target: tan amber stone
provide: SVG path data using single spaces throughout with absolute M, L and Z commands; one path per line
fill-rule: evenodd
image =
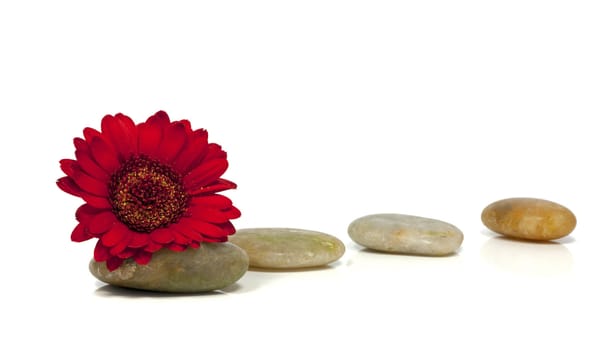
M 543 241 L 557 239 L 565 236 L 572 232 L 576 225 L 576 217 L 570 210 L 560 204 L 545 200 L 532 198 L 512 198 L 500 200 L 491 204 L 484 209 L 481 216 L 482 222 L 490 229 L 503 235 L 518 238 Z

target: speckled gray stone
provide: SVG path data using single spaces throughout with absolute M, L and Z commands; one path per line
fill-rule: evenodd
M 105 283 L 118 286 L 152 291 L 186 293 L 211 291 L 224 288 L 234 283 L 242 277 L 248 268 L 248 257 L 242 249 L 230 243 L 202 243 L 199 249 L 189 248 L 182 252 L 177 252 L 166 249 L 161 250 L 153 254 L 151 261 L 146 265 L 139 265 L 129 258 L 117 269 L 111 272 L 107 268 L 105 262 L 97 262 L 92 260 L 89 265 L 89 269 L 94 276 Z
M 248 254 L 251 267 L 274 269 L 287 269 L 313 267 L 326 265 L 339 259 L 345 253 L 345 246 L 338 238 L 321 232 L 289 228 L 251 228 L 238 230 L 229 240 L 243 249 Z
M 457 251 L 463 240 L 463 233 L 456 227 L 448 223 L 433 219 L 401 214 L 375 214 L 362 217 L 355 220 L 348 226 L 348 234 L 357 244 L 379 251 L 419 255 L 438 256 L 447 255 Z

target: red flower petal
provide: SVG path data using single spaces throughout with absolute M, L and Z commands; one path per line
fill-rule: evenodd
M 170 229 L 162 228 L 161 229 L 157 229 L 151 232 L 150 234 L 150 238 L 154 241 L 161 244 L 166 244 L 171 242 L 175 239 Z
M 222 150 L 221 146 L 215 143 L 210 143 L 208 146 L 208 151 L 204 158 L 204 161 L 209 161 L 215 159 L 224 159 L 228 156 L 226 152 Z
M 110 178 L 106 171 L 101 168 L 92 158 L 88 151 L 81 150 L 77 150 L 75 153 L 78 164 L 82 170 L 92 177 L 105 182 Z
M 192 134 L 193 130 L 192 132 L 191 124 L 188 119 L 184 119 L 177 122 L 183 124 L 185 130 L 187 134 Z
M 202 205 L 192 205 L 188 210 L 192 218 L 212 223 L 222 223 L 232 219 L 235 219 L 241 216 L 240 212 L 237 208 L 232 206 L 224 209 L 220 209 Z
M 99 209 L 87 204 L 82 204 L 76 211 L 76 219 L 81 223 L 88 224 L 88 223 L 92 218 L 103 210 Z
M 220 210 L 213 208 L 201 206 L 191 206 L 188 210 L 191 215 L 192 219 L 200 220 L 211 223 L 222 223 L 228 220 L 227 216 Z
M 98 131 L 92 128 L 88 127 L 86 127 L 83 131 L 83 133 L 84 137 L 87 142 L 88 143 L 92 142 L 92 140 L 96 137 L 102 137 L 102 134 Z
M 63 172 L 70 177 L 72 177 L 77 168 L 77 163 L 75 160 L 69 159 L 62 159 L 60 162 L 60 167 Z
M 99 239 L 96 244 L 94 251 L 94 260 L 98 262 L 106 261 L 110 256 L 108 247 L 103 246 L 102 242 Z
M 188 193 L 193 196 L 197 196 L 212 193 L 220 192 L 225 190 L 238 188 L 236 184 L 230 181 L 223 179 L 219 179 L 211 184 L 204 187 L 201 187 L 189 190 Z
M 79 223 L 75 228 L 72 233 L 71 236 L 71 240 L 75 242 L 82 242 L 88 240 L 92 238 L 85 230 L 85 225 Z
M 139 135 L 138 142 L 138 150 L 139 154 L 144 154 L 149 155 L 155 153 L 162 136 L 162 131 L 161 129 L 150 124 L 139 124 L 137 127 L 137 131 Z
M 168 115 L 165 111 L 161 110 L 157 111 L 154 115 L 150 116 L 146 122 L 150 122 L 150 121 L 154 122 L 158 122 L 165 127 L 170 123 L 170 119 Z
M 205 186 L 215 181 L 226 171 L 228 167 L 228 163 L 226 159 L 215 159 L 210 161 L 206 161 L 201 165 L 185 176 L 183 180 L 185 185 L 187 189 L 193 189 L 198 187 Z
M 220 148 L 222 147 L 214 143 L 209 144 L 205 157 L 195 163 L 188 175 L 195 173 L 194 178 L 204 175 L 208 177 L 206 181 L 198 181 L 201 185 L 205 185 L 219 178 L 224 173 L 227 168 L 227 153 Z M 221 170 L 224 165 L 225 169 Z M 217 174 L 214 172 L 221 171 Z
M 135 260 L 135 262 L 141 265 L 147 265 L 151 259 L 152 255 L 151 253 L 145 251 L 139 250 L 135 255 L 133 259 Z
M 119 120 L 122 128 L 127 136 L 129 144 L 129 149 L 133 152 L 137 152 L 137 128 L 135 124 L 131 118 L 125 115 L 118 113 L 115 118 Z
M 191 226 L 192 228 L 204 236 L 213 237 L 223 237 L 226 235 L 221 228 L 217 226 L 207 222 L 195 220 L 190 220 Z
M 224 213 L 228 218 L 230 220 L 238 218 L 242 215 L 241 214 L 240 210 L 233 206 L 229 208 L 225 210 L 224 209 Z
M 82 196 L 83 192 L 76 184 L 73 179 L 70 178 L 66 176 L 57 180 L 56 185 L 62 190 L 67 193 L 75 196 L 80 197 Z
M 189 136 L 188 141 L 177 158 L 174 160 L 173 165 L 174 169 L 183 174 L 185 174 L 201 160 L 206 155 L 208 148 L 208 135 L 207 131 L 203 129 L 200 129 L 195 131 Z
M 202 242 L 217 243 L 227 242 L 227 236 L 220 237 L 216 237 L 204 236 Z
M 143 250 L 151 253 L 153 253 L 161 249 L 163 245 L 153 242 L 154 241 L 150 241 L 146 247 Z
M 104 246 L 109 247 L 113 247 L 122 241 L 131 238 L 128 238 L 129 231 L 126 227 L 122 225 L 116 224 L 111 227 L 106 233 L 101 236 L 101 240 Z
M 123 161 L 129 158 L 131 155 L 136 153 L 136 144 L 134 143 L 136 132 L 135 126 L 131 119 L 119 113 L 116 117 L 109 115 L 107 115 L 103 118 L 101 123 L 102 133 L 108 137 L 116 150 L 120 159 Z
M 138 138 L 139 141 L 138 146 L 138 152 L 149 156 L 156 159 L 156 152 L 162 139 L 163 131 L 170 123 L 168 116 L 165 112 L 159 111 L 148 119 L 145 123 L 142 123 L 137 126 Z
M 88 146 L 87 142 L 83 139 L 78 137 L 73 138 L 73 142 L 74 146 L 77 151 L 79 150 L 86 149 L 88 150 Z
M 167 248 L 173 251 L 180 252 L 185 250 L 187 248 L 182 245 L 176 244 L 170 244 Z
M 136 251 L 135 249 L 130 249 L 128 248 L 126 249 L 117 255 L 118 257 L 122 259 L 126 259 L 130 258 L 135 255 Z
M 117 269 L 117 268 L 121 266 L 124 260 L 116 256 L 111 256 L 106 262 L 106 266 L 109 271 L 113 271 Z
M 133 232 L 131 236 L 131 240 L 128 245 L 128 247 L 135 248 L 140 248 L 147 245 L 150 239 L 149 235 L 135 232 Z
M 130 238 L 129 235 L 125 235 L 121 241 L 117 244 L 114 246 L 110 248 L 110 254 L 113 255 L 117 255 L 124 251 L 127 247 L 129 242 L 130 242 Z
M 190 247 L 194 249 L 198 249 L 200 247 L 200 243 L 198 242 L 193 242 L 189 244 L 189 248 Z
M 103 197 L 100 197 L 89 194 L 85 192 L 82 192 L 79 196 L 87 202 L 87 204 L 100 209 L 111 209 L 112 207 L 110 203 L 107 198 Z
M 112 212 L 108 211 L 104 211 L 94 216 L 88 224 L 88 229 L 90 233 L 94 236 L 99 235 L 108 231 L 117 220 L 115 216 Z
M 174 230 L 175 230 L 192 240 L 199 241 L 203 238 L 201 234 L 193 228 L 193 220 L 189 218 L 182 218 L 179 222 L 178 224 L 174 225 Z
M 62 177 L 57 182 L 57 186 L 62 190 L 67 193 L 75 196 L 80 197 L 85 200 L 88 204 L 94 207 L 102 209 L 110 209 L 111 205 L 106 197 L 99 197 L 89 193 L 85 192 L 81 189 L 78 186 L 74 181 L 74 180 L 68 177 Z
M 202 206 L 221 209 L 226 208 L 232 206 L 232 201 L 228 198 L 222 195 L 212 194 L 213 195 L 201 196 L 195 196 L 190 199 L 191 205 L 198 206 Z
M 224 233 L 227 235 L 225 236 L 235 234 L 236 230 L 234 226 L 230 221 L 217 225 L 224 231 Z
M 157 151 L 158 159 L 168 164 L 174 159 L 178 156 L 185 143 L 186 137 L 186 133 L 184 125 L 180 123 L 172 123 L 169 127 L 165 129 L 162 140 Z
M 184 245 L 190 244 L 189 243 L 193 240 L 187 237 L 183 234 L 177 231 L 175 231 L 173 232 L 174 236 L 174 243 Z
M 104 197 L 108 195 L 108 191 L 107 184 L 90 176 L 87 174 L 77 169 L 71 177 L 75 181 L 79 188 L 89 193 L 100 197 Z
M 114 173 L 120 166 L 120 164 L 115 151 L 103 138 L 99 137 L 94 137 L 90 143 L 91 153 L 97 164 L 105 170 L 108 174 Z

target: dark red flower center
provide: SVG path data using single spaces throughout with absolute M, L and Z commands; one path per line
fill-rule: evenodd
M 140 232 L 150 232 L 158 228 L 167 226 L 178 221 L 186 210 L 189 197 L 185 190 L 181 176 L 170 167 L 144 155 L 132 156 L 111 177 L 109 185 L 109 198 L 116 216 L 120 220 L 132 230 Z

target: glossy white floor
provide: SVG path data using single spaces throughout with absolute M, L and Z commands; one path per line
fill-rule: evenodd
M 480 1 L 435 1 L 411 2 L 323 0 L 296 4 L 278 1 L 127 5 L 123 2 L 106 2 L 94 7 L 75 2 L 0 4 L 0 102 L 3 114 L 1 133 L 4 233 L 0 258 L 3 280 L 0 320 L 5 324 L 0 348 L 62 347 L 67 349 L 298 348 L 492 348 L 496 349 L 567 348 L 602 349 L 607 345 L 602 333 L 607 312 L 604 251 L 607 244 L 604 225 L 605 133 L 601 121 L 607 112 L 607 49 L 605 45 L 607 6 L 599 1 L 511 1 L 498 5 Z M 324 231 L 343 239 L 348 249 L 343 259 L 328 268 L 293 272 L 248 272 L 234 287 L 204 295 L 167 295 L 116 289 L 96 281 L 86 270 L 95 242 L 71 243 L 69 237 L 80 201 L 59 191 L 53 182 L 61 175 L 57 161 L 73 156 L 71 140 L 87 126 L 98 128 L 103 114 L 123 112 L 140 122 L 160 108 L 175 118 L 189 118 L 195 128 L 208 128 L 211 141 L 224 145 L 232 164 L 225 177 L 238 183 L 239 189 L 227 193 L 243 213 L 236 227 L 287 226 Z M 459 227 L 466 236 L 458 254 L 442 258 L 379 254 L 359 248 L 347 236 L 346 227 L 356 217 L 378 212 L 396 212 L 442 219 Z M 542 197 L 568 206 L 578 217 L 578 226 L 571 236 L 554 243 L 538 244 L 501 239 L 483 228 L 479 212 L 493 200 L 517 196 Z

